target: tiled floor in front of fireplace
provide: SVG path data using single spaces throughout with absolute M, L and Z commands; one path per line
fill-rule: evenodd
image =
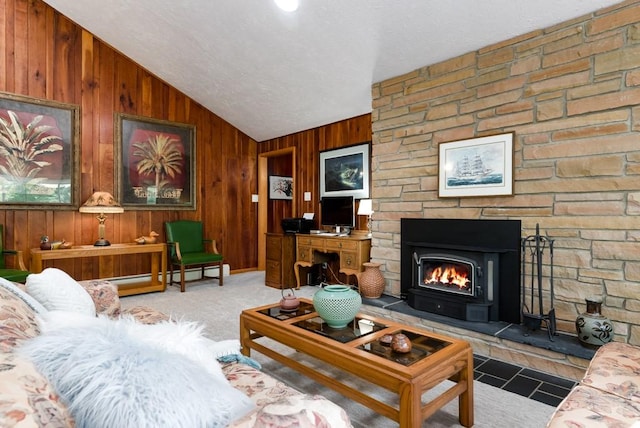
M 474 377 L 477 381 L 512 392 L 555 407 L 559 404 L 575 385 L 575 381 L 558 377 L 548 374 L 478 355 L 474 355 Z

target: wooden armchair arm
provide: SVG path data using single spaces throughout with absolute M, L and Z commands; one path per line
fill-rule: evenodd
M 9 255 L 16 256 L 19 269 L 25 271 L 27 271 L 26 264 L 25 266 L 23 255 L 23 251 L 19 250 L 10 250 L 4 249 L 6 250 L 2 250 L 2 255 Z
M 217 248 L 216 241 L 217 240 L 208 239 L 204 239 L 203 242 L 208 243 L 210 246 L 211 244 L 212 252 L 216 254 L 220 254 Z
M 169 258 L 171 258 L 171 248 L 172 246 L 175 250 L 175 255 L 178 260 L 182 260 L 182 255 L 181 255 L 179 242 L 174 242 L 168 241 L 167 244 L 169 247 Z

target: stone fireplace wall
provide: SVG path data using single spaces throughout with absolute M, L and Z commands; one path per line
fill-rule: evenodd
M 640 1 L 632 1 L 549 28 L 527 34 L 372 85 L 373 100 L 372 197 L 374 202 L 372 259 L 383 264 L 388 294 L 400 295 L 400 218 L 521 219 L 523 236 L 533 235 L 538 222 L 542 233 L 555 239 L 555 302 L 558 330 L 573 333 L 575 317 L 585 310 L 585 296 L 604 296 L 603 313 L 614 322 L 616 340 L 640 345 L 640 133 Z M 514 131 L 514 196 L 503 197 L 438 198 L 438 143 Z

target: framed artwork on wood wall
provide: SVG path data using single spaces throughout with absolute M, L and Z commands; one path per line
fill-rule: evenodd
M 515 132 L 506 133 L 451 142 L 439 143 L 439 162 L 438 197 L 468 197 L 513 195 L 513 147 Z
M 320 197 L 329 196 L 352 196 L 356 199 L 365 199 L 369 198 L 370 178 L 370 142 L 366 143 L 320 152 Z
M 195 126 L 156 119 L 115 113 L 115 159 L 116 199 L 127 209 L 139 209 L 192 210 L 196 209 L 195 156 Z
M 269 176 L 269 199 L 293 200 L 293 177 L 273 176 Z
M 79 130 L 79 106 L 75 105 L 5 93 L 0 93 L 0 208 L 19 209 L 29 209 L 45 207 L 49 209 L 77 209 L 79 201 L 79 153 L 80 149 Z

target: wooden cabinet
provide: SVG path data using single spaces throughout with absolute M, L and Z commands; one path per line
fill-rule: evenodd
M 276 288 L 292 288 L 296 286 L 296 283 L 293 266 L 296 259 L 295 250 L 296 252 L 296 239 L 295 235 L 282 234 L 276 233 L 266 233 L 266 262 L 265 285 Z

